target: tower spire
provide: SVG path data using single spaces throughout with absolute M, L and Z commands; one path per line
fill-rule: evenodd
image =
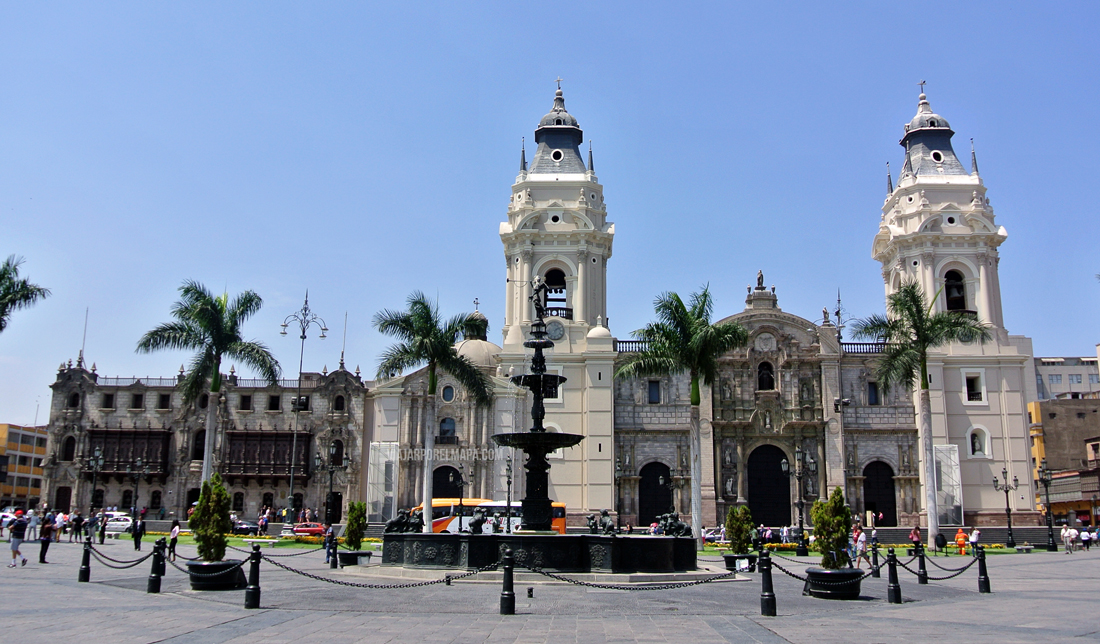
M 893 193 L 893 187 L 891 174 L 890 169 L 890 165 L 888 161 L 886 162 L 887 172 L 887 194 L 888 196 Z
M 905 160 L 902 172 L 899 178 L 903 178 L 908 175 L 913 175 L 914 173 L 912 166 L 911 160 L 910 149 L 910 144 L 908 140 L 906 140 L 906 149 Z
M 520 172 L 527 172 L 527 164 L 525 156 L 525 137 L 521 137 L 521 149 Z
M 970 137 L 971 149 L 971 156 L 972 168 L 971 172 L 974 176 L 979 174 L 976 159 L 976 154 L 974 144 L 974 139 Z
M 594 172 L 594 167 L 592 147 L 592 142 L 590 139 L 590 144 L 588 154 L 588 172 Z

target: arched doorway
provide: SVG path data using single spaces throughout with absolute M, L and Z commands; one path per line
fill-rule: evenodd
M 638 526 L 644 529 L 656 521 L 658 516 L 672 511 L 672 493 L 667 486 L 661 483 L 662 478 L 667 484 L 671 479 L 669 466 L 659 462 L 652 462 L 641 468 L 638 492 Z
M 764 445 L 755 449 L 748 458 L 747 477 L 749 506 L 754 522 L 770 527 L 779 527 L 791 524 L 791 478 L 782 472 L 780 463 L 786 456 L 783 450 L 773 445 Z
M 53 509 L 68 513 L 71 508 L 71 503 L 72 491 L 71 487 L 65 486 L 57 488 L 55 495 L 55 502 Z
M 462 494 L 461 487 L 457 484 L 460 480 L 460 475 L 457 469 L 451 466 L 442 466 L 435 469 L 433 475 L 433 498 L 457 498 Z
M 866 466 L 863 471 L 864 481 L 864 510 L 876 513 L 876 525 L 883 527 L 890 527 L 897 526 L 896 501 L 893 469 L 887 464 L 880 461 L 873 461 Z M 882 513 L 882 519 L 877 518 L 878 513 Z

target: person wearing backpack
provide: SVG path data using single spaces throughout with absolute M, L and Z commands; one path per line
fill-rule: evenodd
M 7 526 L 9 530 L 10 549 L 12 553 L 12 562 L 7 566 L 10 568 L 15 568 L 17 559 L 21 558 L 23 567 L 27 564 L 27 560 L 22 554 L 20 548 L 26 533 L 28 522 L 24 516 L 22 510 L 16 510 L 14 518 L 10 520 Z

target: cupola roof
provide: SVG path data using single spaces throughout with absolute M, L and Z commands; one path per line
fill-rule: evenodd
M 563 93 L 559 85 L 555 95 L 553 107 L 541 120 L 535 132 L 535 140 L 538 146 L 530 168 L 530 174 L 561 174 L 584 173 L 586 169 L 579 148 L 583 140 L 583 132 L 579 126 L 576 118 L 566 111 Z
M 956 157 L 951 144 L 954 133 L 945 118 L 933 111 L 925 93 L 919 94 L 917 113 L 909 123 L 905 125 L 905 133 L 899 144 L 906 149 L 906 158 L 899 181 L 909 176 L 967 175 L 968 173 Z

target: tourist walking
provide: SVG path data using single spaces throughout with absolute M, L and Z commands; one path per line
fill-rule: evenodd
M 331 524 L 325 524 L 323 533 L 324 537 L 323 543 L 325 552 L 325 562 L 327 565 L 330 561 L 330 557 L 335 556 L 334 549 L 334 532 Z
M 168 554 L 169 560 L 173 562 L 176 560 L 176 547 L 180 530 L 180 524 L 178 519 L 173 519 L 171 526 Z
M 39 540 L 40 544 L 39 561 L 40 564 L 49 564 L 45 557 L 49 547 L 53 534 L 56 529 L 54 525 L 49 523 L 44 523 L 41 527 Z
M 38 539 L 38 527 L 40 524 L 40 519 L 32 509 L 27 514 L 27 519 L 28 523 L 26 535 L 26 539 Z
M 1072 529 L 1068 525 L 1064 525 L 1060 532 L 1060 537 L 1063 542 L 1066 554 L 1072 554 L 1074 546 L 1075 536 L 1077 535 L 1071 535 Z
M 78 510 L 73 518 L 69 536 L 69 542 L 72 543 L 75 537 L 76 542 L 80 543 L 83 539 L 83 533 L 82 529 L 85 521 Z
M 861 568 L 861 564 L 862 560 L 866 560 L 870 568 L 872 566 L 871 561 L 867 553 L 867 540 L 866 533 L 857 525 L 854 529 L 853 536 L 856 564 L 856 569 Z
M 1080 535 L 1081 544 L 1086 551 L 1090 550 L 1091 535 L 1087 526 L 1082 528 Z
M 132 533 L 135 550 L 140 551 L 141 549 L 141 540 L 144 535 L 146 530 L 145 521 L 139 516 L 137 520 L 132 523 Z
M 8 526 L 9 530 L 10 548 L 12 555 L 12 562 L 7 566 L 10 568 L 16 568 L 17 559 L 21 559 L 21 565 L 26 566 L 27 560 L 21 552 L 20 548 L 25 536 L 28 522 L 24 516 L 22 510 L 16 510 L 14 519 L 10 520 Z
M 977 548 L 980 538 L 980 531 L 976 525 L 972 530 L 969 536 L 969 543 L 971 550 L 971 556 L 978 557 Z

